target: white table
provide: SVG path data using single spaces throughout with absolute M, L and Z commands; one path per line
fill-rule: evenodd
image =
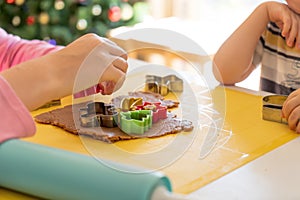
M 300 179 L 300 154 L 299 156 L 300 148 L 300 137 L 291 141 L 255 160 L 241 167 L 192 193 L 192 195 L 197 197 L 197 199 L 229 200 L 233 199 L 240 200 L 289 200 L 300 199 L 300 191 L 299 187 Z

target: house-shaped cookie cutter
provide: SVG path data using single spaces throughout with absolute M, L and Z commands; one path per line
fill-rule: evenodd
M 277 122 L 285 124 L 287 124 L 287 122 L 285 118 L 282 118 L 282 108 L 283 104 L 287 98 L 287 96 L 285 95 L 269 95 L 263 97 L 263 108 L 262 113 L 263 111 L 263 119 L 265 120 Z
M 145 91 L 150 92 L 158 93 L 162 95 L 162 96 L 166 96 L 170 91 L 175 92 L 182 92 L 183 90 L 183 80 L 179 78 L 175 75 L 168 75 L 163 77 L 154 75 L 146 75 L 145 87 Z
M 92 102 L 87 104 L 86 108 L 81 108 L 79 112 L 80 112 L 80 120 L 81 126 L 86 127 L 97 127 L 101 126 L 102 127 L 106 127 L 110 128 L 115 127 L 118 125 L 118 113 L 115 108 L 113 104 L 107 104 L 103 102 Z
M 150 110 L 138 110 L 134 111 L 120 112 L 120 129 L 127 134 L 131 134 L 142 135 L 152 127 L 152 111 Z
M 143 105 L 140 105 L 136 106 L 136 110 L 152 110 L 152 123 L 155 123 L 162 119 L 166 119 L 167 117 L 167 107 L 165 106 L 161 106 L 161 103 L 159 102 L 156 103 L 144 102 Z

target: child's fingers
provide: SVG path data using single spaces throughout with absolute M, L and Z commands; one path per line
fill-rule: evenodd
M 298 106 L 300 106 L 300 89 L 299 89 L 295 91 L 291 92 L 283 104 L 282 111 L 282 115 L 284 118 L 288 119 L 292 111 Z M 300 119 L 300 114 L 299 117 Z
M 292 21 L 290 15 L 288 13 L 284 12 L 283 14 L 282 12 L 282 19 L 279 21 L 283 21 L 281 22 L 282 24 L 282 28 L 281 26 L 282 32 L 283 33 L 281 33 L 283 37 L 288 37 L 290 35 L 290 31 L 292 27 Z
M 288 102 L 293 98 L 297 96 L 300 91 L 300 90 L 297 90 L 289 94 L 289 96 L 288 96 L 283 104 L 283 108 L 285 108 Z
M 297 31 L 296 36 L 295 47 L 299 49 L 300 49 L 300 17 L 297 16 L 296 23 L 297 21 Z
M 296 106 L 298 107 L 295 107 L 288 118 L 288 124 L 291 130 L 296 130 L 297 127 L 299 123 L 300 113 L 300 106 Z
M 103 38 L 104 41 L 112 45 L 118 46 L 117 45 L 117 44 L 111 40 L 107 38 Z
M 299 119 L 297 125 L 295 132 L 296 130 L 296 133 L 300 133 L 300 126 Z
M 107 40 L 111 42 L 106 42 L 105 44 L 108 48 L 109 53 L 115 56 L 117 56 L 121 57 L 126 60 L 128 59 L 127 52 L 120 47 L 116 45 L 116 44 L 111 41 L 107 39 Z
M 288 40 L 290 37 L 290 31 L 292 27 L 289 21 L 288 23 L 286 22 L 284 22 L 282 28 L 282 36 L 286 38 L 286 42 L 288 42 Z
M 291 113 L 294 109 L 294 108 L 298 106 L 297 99 L 295 98 L 290 98 L 286 100 L 284 104 L 282 109 L 283 115 L 286 119 L 288 119 Z
M 297 36 L 295 46 L 296 48 L 300 49 L 300 26 L 297 34 Z
M 111 81 L 115 83 L 116 85 L 116 90 L 120 88 L 122 85 L 125 79 L 126 73 L 125 73 L 121 70 L 117 68 L 113 65 L 110 65 L 104 72 L 101 76 L 99 82 L 104 82 Z
M 123 72 L 126 73 L 128 68 L 128 65 L 127 60 L 126 62 L 123 58 L 119 57 L 116 57 L 116 58 L 113 62 L 112 64 L 117 68 Z
M 287 44 L 289 47 L 293 47 L 295 43 L 296 38 L 297 40 L 298 30 L 298 23 L 296 19 L 295 20 L 293 16 L 292 18 L 292 21 L 290 30 L 288 36 L 287 40 Z
M 300 134 L 300 119 L 298 119 L 297 124 L 295 129 L 294 129 L 296 133 Z M 293 130 L 293 129 L 292 128 L 292 130 Z
M 112 94 L 114 92 L 116 83 L 112 81 L 105 81 L 107 82 L 102 82 L 98 84 L 98 86 L 101 90 L 101 92 L 100 90 L 101 94 L 106 95 Z

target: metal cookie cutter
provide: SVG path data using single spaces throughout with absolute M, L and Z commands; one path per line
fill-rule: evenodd
M 263 97 L 263 119 L 265 120 L 277 122 L 287 124 L 287 122 L 285 118 L 282 118 L 282 108 L 283 104 L 287 98 L 287 96 L 283 95 L 270 95 Z
M 152 127 L 152 111 L 150 110 L 138 110 L 136 111 L 120 112 L 120 129 L 127 134 L 135 134 L 142 135 Z
M 151 92 L 158 93 L 164 96 L 168 94 L 170 92 L 168 91 L 177 92 L 182 92 L 183 90 L 183 80 L 179 78 L 175 75 L 170 75 L 163 77 L 152 75 L 146 75 L 146 78 L 145 91 Z
M 127 98 L 123 98 L 121 102 L 121 105 L 122 111 L 130 111 L 135 110 L 135 107 L 138 106 L 143 105 L 143 99 L 139 97 L 135 98 L 136 97 L 131 97 Z
M 55 99 L 57 100 L 53 100 L 49 102 L 38 108 L 39 109 L 44 108 L 48 108 L 53 106 L 57 106 L 61 105 L 61 100 L 59 99 Z
M 118 113 L 115 108 L 113 104 L 106 104 L 102 102 L 91 102 L 93 103 L 88 103 L 86 108 L 81 108 L 79 112 L 80 112 L 80 120 L 81 126 L 86 127 L 100 127 L 98 126 L 111 128 L 116 127 L 118 123 Z
M 139 106 L 136 106 L 136 110 L 152 110 L 152 114 L 153 114 L 152 118 L 152 122 L 155 123 L 162 119 L 166 119 L 167 117 L 167 107 L 165 106 L 161 106 L 161 103 L 159 102 L 156 103 L 144 102 L 143 105 Z

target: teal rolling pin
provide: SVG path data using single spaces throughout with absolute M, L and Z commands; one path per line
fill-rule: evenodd
M 61 199 L 66 200 L 70 199 L 91 200 L 95 199 L 100 200 L 157 200 L 162 199 L 166 200 L 171 199 L 186 199 L 185 197 L 171 193 L 171 185 L 169 179 L 162 174 L 157 172 L 149 173 L 128 173 L 113 169 L 104 165 L 92 157 L 52 148 L 15 139 L 16 140 L 10 140 L 0 144 L 0 186 L 46 199 Z M 128 169 L 129 167 L 114 163 L 120 169 Z

